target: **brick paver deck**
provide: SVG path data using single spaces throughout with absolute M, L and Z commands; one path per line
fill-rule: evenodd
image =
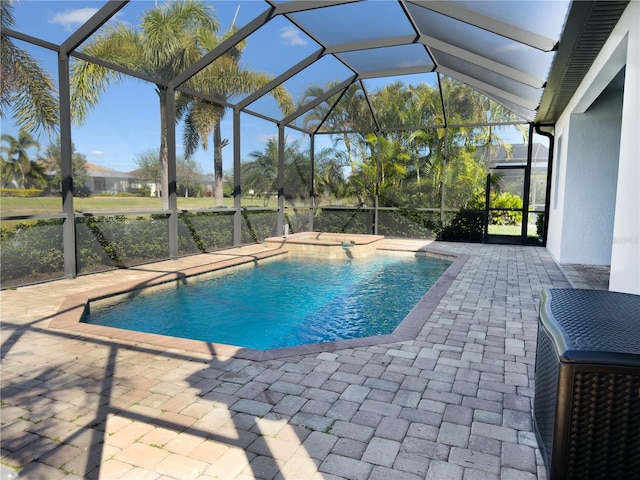
M 401 480 L 426 479 L 544 479 L 545 475 L 533 432 L 531 413 L 538 300 L 542 287 L 569 287 L 566 278 L 545 249 L 532 247 L 436 243 L 437 249 L 471 256 L 414 340 L 324 352 L 259 362 L 216 353 L 214 345 L 208 354 L 146 343 L 138 336 L 129 341 L 47 327 L 67 295 L 134 280 L 208 261 L 208 255 L 9 290 L 0 293 L 2 308 L 1 468 L 20 470 L 20 478 L 35 479 L 248 479 L 327 480 L 346 479 Z M 425 242 L 405 242 L 416 249 Z

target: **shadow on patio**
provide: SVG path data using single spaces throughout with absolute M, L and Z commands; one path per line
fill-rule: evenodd
M 112 478 L 285 479 L 367 479 L 506 478 L 545 478 L 532 427 L 531 410 L 538 300 L 542 287 L 568 287 L 567 279 L 545 250 L 528 247 L 439 243 L 438 249 L 471 256 L 415 340 L 258 362 L 172 348 L 162 350 L 138 341 L 117 341 L 88 334 L 75 334 L 49 329 L 48 324 L 67 295 L 121 280 L 134 273 L 121 270 L 2 292 L 2 465 L 20 470 L 23 478 Z

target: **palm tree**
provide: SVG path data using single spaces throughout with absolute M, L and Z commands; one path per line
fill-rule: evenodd
M 263 151 L 254 151 L 249 154 L 251 160 L 242 163 L 242 182 L 247 189 L 251 189 L 257 192 L 259 196 L 263 196 L 264 206 L 268 205 L 271 194 L 277 190 L 278 154 L 278 143 L 276 138 L 270 137 Z
M 219 26 L 212 7 L 198 0 L 182 0 L 177 2 L 170 1 L 146 11 L 142 16 L 139 28 L 123 24 L 119 24 L 109 28 L 86 44 L 82 49 L 83 53 L 164 81 L 169 81 L 201 57 L 206 49 L 200 42 L 208 33 L 217 31 Z M 71 72 L 71 109 L 75 120 L 80 123 L 84 121 L 89 110 L 97 104 L 101 95 L 113 82 L 122 81 L 125 76 L 120 73 L 86 61 L 78 61 L 73 64 Z M 163 208 L 168 209 L 168 166 L 166 101 L 167 89 L 157 84 L 156 89 L 160 103 L 160 159 L 162 175 L 161 190 Z
M 270 137 L 263 151 L 250 152 L 249 157 L 253 160 L 242 163 L 242 182 L 248 189 L 252 189 L 262 194 L 267 194 L 264 198 L 264 206 L 268 205 L 269 199 L 272 192 L 276 192 L 278 188 L 277 182 L 279 154 L 277 137 Z M 287 199 L 292 202 L 294 198 L 301 198 L 308 194 L 308 178 L 305 174 L 308 170 L 308 156 L 301 151 L 299 141 L 285 143 L 284 150 L 284 182 L 287 187 L 286 192 Z
M 366 133 L 375 130 L 373 118 L 365 100 L 364 93 L 359 83 L 353 83 L 347 90 L 338 103 L 334 105 L 336 98 L 339 94 L 320 104 L 310 111 L 304 118 L 304 126 L 307 131 L 315 130 L 322 124 L 324 131 L 337 132 L 331 134 L 335 148 L 342 142 L 347 153 L 349 165 L 353 169 L 355 164 L 353 138 L 363 140 Z M 339 81 L 329 81 L 324 88 L 317 85 L 312 85 L 306 89 L 300 102 L 301 106 L 308 103 L 323 95 L 337 85 Z
M 396 81 L 375 92 L 372 98 L 373 108 L 382 127 L 388 127 L 411 126 L 418 125 L 420 116 L 416 110 L 410 108 L 413 98 L 413 93 L 410 87 L 407 89 L 401 81 Z
M 7 144 L 2 146 L 2 152 L 6 154 L 2 160 L 2 170 L 3 184 L 14 184 L 17 188 L 24 189 L 27 182 L 27 178 L 31 171 L 32 163 L 29 157 L 28 150 L 34 148 L 39 151 L 40 145 L 28 132 L 21 130 L 17 139 L 9 134 L 2 134 L 1 141 Z
M 213 131 L 215 193 L 215 206 L 223 206 L 223 158 L 222 149 L 228 144 L 228 140 L 222 139 L 220 125 L 227 111 L 224 107 L 199 99 L 182 96 L 179 103 L 179 114 L 185 113 L 185 128 L 184 133 L 185 155 L 190 158 L 200 143 L 204 149 L 208 149 L 208 137 Z M 241 67 L 241 57 L 247 42 L 240 42 L 193 78 L 194 88 L 200 92 L 224 101 L 235 95 L 252 93 L 273 79 L 264 73 Z M 281 85 L 270 91 L 284 115 L 293 113 L 294 105 L 290 95 Z M 209 31 L 200 39 L 205 50 L 212 50 L 236 31 L 234 27 L 220 37 L 213 31 Z
M 7 106 L 11 109 L 15 120 L 20 129 L 32 134 L 36 134 L 41 129 L 51 134 L 58 128 L 58 100 L 54 83 L 51 77 L 28 52 L 15 45 L 7 35 L 3 34 L 0 37 L 0 76 L 2 80 L 0 84 L 0 118 L 5 118 Z M 3 29 L 13 27 L 15 23 L 13 12 L 13 3 L 9 0 L 0 0 L 0 21 Z
M 25 189 L 45 189 L 49 183 L 49 177 L 44 166 L 36 160 L 30 160 L 30 172 L 25 182 Z
M 511 157 L 512 145 L 508 143 L 497 133 L 505 127 L 491 126 L 480 128 L 477 134 L 477 143 L 482 146 L 482 161 L 486 164 L 493 158 L 492 153 L 492 146 L 501 147 L 505 150 L 508 159 Z M 500 122 L 519 121 L 518 116 L 501 105 L 495 102 L 490 102 L 489 112 L 488 110 L 489 119 L 493 121 Z M 520 132 L 523 142 L 528 141 L 528 131 L 523 124 L 517 124 L 516 129 Z
M 38 157 L 38 163 L 42 166 L 49 176 L 48 182 L 52 190 L 57 192 L 61 191 L 62 183 L 62 167 L 61 140 L 59 136 L 58 138 L 47 146 L 42 155 Z M 72 176 L 74 180 L 74 184 L 79 188 L 86 184 L 89 178 L 86 156 L 78 152 L 74 144 L 71 144 L 72 170 Z
M 314 154 L 315 169 L 314 190 L 316 206 L 319 204 L 321 194 L 325 201 L 340 200 L 345 197 L 347 189 L 347 183 L 344 172 L 344 167 L 348 165 L 348 160 L 342 151 L 332 148 L 324 148 Z

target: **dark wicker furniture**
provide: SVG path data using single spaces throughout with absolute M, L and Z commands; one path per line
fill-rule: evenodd
M 547 470 L 549 480 L 562 479 L 640 479 L 640 296 L 613 292 L 575 289 L 545 289 L 541 295 L 535 378 L 534 422 L 537 439 Z

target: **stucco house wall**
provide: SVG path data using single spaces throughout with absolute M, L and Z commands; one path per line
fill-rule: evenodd
M 610 290 L 640 294 L 640 2 L 630 2 L 623 15 L 566 109 L 556 123 L 555 163 L 552 181 L 547 249 L 561 263 L 578 263 L 611 266 Z
M 126 173 L 117 171 L 87 162 L 87 169 L 88 177 L 84 186 L 92 193 L 116 193 L 128 191 L 130 180 L 130 175 Z

